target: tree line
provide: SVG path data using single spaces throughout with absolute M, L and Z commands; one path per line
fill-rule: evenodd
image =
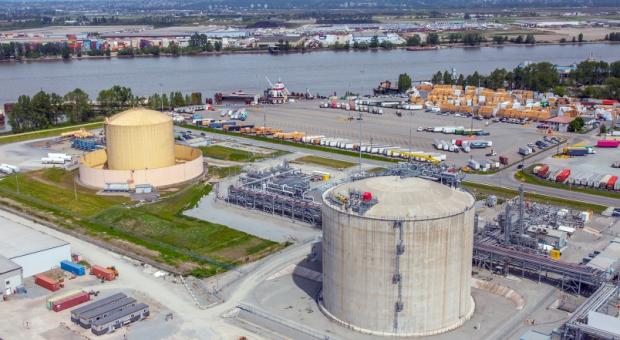
M 144 106 L 154 109 L 171 110 L 175 107 L 190 105 L 197 105 L 202 103 L 202 94 L 198 92 L 184 95 L 179 91 L 168 94 L 154 94 L 148 97 L 135 96 L 130 88 L 116 85 L 108 89 L 101 90 L 98 94 L 96 101 L 91 101 L 88 94 L 81 89 L 77 88 L 63 95 L 52 92 L 39 91 L 31 97 L 27 95 L 22 95 L 7 113 L 9 123 L 14 133 L 39 130 L 61 125 L 82 123 L 113 115 L 118 112 L 131 107 Z
M 438 45 L 444 43 L 452 44 L 459 43 L 469 46 L 476 46 L 489 41 L 485 35 L 477 32 L 453 32 L 441 36 L 437 33 L 428 33 L 424 42 L 419 34 L 415 34 L 406 39 L 406 46 L 413 46 Z M 491 41 L 496 44 L 503 44 L 507 42 L 518 44 L 535 44 L 536 40 L 534 34 L 528 34 L 524 36 L 520 35 L 510 38 L 507 36 L 493 36 Z
M 610 33 L 605 36 L 605 40 L 612 41 L 620 41 L 620 32 L 613 32 L 611 33 Z

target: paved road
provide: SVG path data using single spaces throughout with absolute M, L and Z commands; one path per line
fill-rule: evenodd
M 517 169 L 517 164 L 512 166 L 492 175 L 468 175 L 466 179 L 467 181 L 512 189 L 517 189 L 522 184 L 526 192 L 534 193 L 597 204 L 608 206 L 620 206 L 620 199 L 617 199 L 543 186 L 521 183 L 513 177 Z M 293 152 L 297 152 L 346 161 L 358 163 L 360 158 L 355 157 L 299 147 L 265 142 L 238 136 L 227 136 L 214 133 L 204 132 L 207 136 L 219 139 L 226 138 L 239 142 L 269 148 Z M 525 166 L 539 162 L 543 159 L 553 154 L 557 151 L 554 147 L 530 158 L 525 161 Z M 569 144 L 573 144 L 583 140 L 593 142 L 596 138 L 591 134 L 587 135 L 582 135 L 570 136 Z M 386 167 L 394 163 L 376 160 L 362 159 L 363 163 L 375 166 L 381 166 Z M 198 133 L 203 131 L 195 130 Z

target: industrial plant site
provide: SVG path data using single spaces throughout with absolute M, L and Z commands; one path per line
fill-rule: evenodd
M 620 161 L 615 118 L 620 112 L 618 101 L 581 99 L 540 92 L 418 82 L 403 92 L 386 80 L 368 95 L 322 96 L 290 92 L 280 80 L 261 94 L 219 92 L 200 103 L 159 110 L 138 101 L 94 122 L 0 135 L 0 293 L 0 339 L 323 339 L 618 339 L 620 332 L 619 260 L 620 256 Z M 16 106 L 4 105 L 9 116 Z

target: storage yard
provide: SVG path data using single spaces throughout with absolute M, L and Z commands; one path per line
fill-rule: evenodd
M 598 140 L 596 145 L 578 146 L 573 146 L 563 149 L 562 154 L 542 159 L 537 165 L 524 169 L 527 173 L 532 175 L 538 180 L 544 184 L 545 181 L 554 185 L 563 185 L 567 188 L 589 190 L 595 190 L 607 193 L 611 195 L 620 190 L 620 182 L 618 182 L 618 176 L 620 176 L 619 160 L 617 145 L 618 147 L 618 141 L 610 139 L 604 140 Z
M 520 186 L 516 198 L 487 192 L 482 195 L 464 189 L 469 172 L 490 172 L 488 179 L 510 177 L 532 156 L 528 170 L 559 185 L 586 186 L 609 193 L 618 190 L 620 171 L 613 163 L 619 144 L 611 136 L 598 138 L 587 132 L 576 137 L 563 131 L 562 122 L 549 119 L 560 111 L 565 118 L 583 113 L 578 103 L 558 108 L 558 98 L 523 92 L 421 85 L 409 98 L 388 97 L 295 101 L 279 96 L 275 104 L 245 108 L 226 106 L 185 108 L 169 115 L 145 109 L 130 109 L 106 119 L 103 131 L 74 130 L 55 138 L 1 145 L 19 151 L 1 158 L 0 196 L 12 212 L 0 211 L 6 221 L 59 238 L 60 255 L 19 262 L 19 255 L 0 253 L 8 318 L 0 320 L 0 328 L 32 338 L 223 338 L 366 339 L 388 337 L 451 339 L 516 339 L 534 331 L 564 339 L 578 339 L 578 334 L 607 334 L 617 322 L 616 302 L 620 224 L 613 206 L 603 216 L 587 209 L 529 201 Z M 20 242 L 19 236 L 33 233 L 15 230 L 7 241 Z
M 423 110 L 413 110 L 403 111 L 401 118 L 394 113 L 399 110 L 384 108 L 383 115 L 361 113 L 362 120 L 358 121 L 359 112 L 317 108 L 319 101 L 305 101 L 287 104 L 263 107 L 258 111 L 251 108 L 249 116 L 243 124 L 257 126 L 266 125 L 280 131 L 300 131 L 299 139 L 305 136 L 309 143 L 314 139 L 322 138 L 343 142 L 342 149 L 353 150 L 360 140 L 360 122 L 362 130 L 362 144 L 384 149 L 383 154 L 388 155 L 387 150 L 398 151 L 404 155 L 409 152 L 433 156 L 459 166 L 466 166 L 471 157 L 479 161 L 492 160 L 499 163 L 499 155 L 506 156 L 511 163 L 522 158 L 518 153 L 518 146 L 536 142 L 544 137 L 547 133 L 536 128 L 535 124 L 521 125 L 473 119 L 465 117 L 445 116 Z M 437 140 L 445 140 L 452 145 L 452 140 L 459 139 L 485 140 L 492 141 L 491 146 L 478 149 L 470 149 L 469 153 L 463 152 L 457 153 L 437 149 L 435 145 Z M 419 130 L 431 127 L 446 127 L 446 126 L 470 128 L 487 131 L 490 135 L 477 137 L 461 136 L 440 132 L 436 133 Z M 217 120 L 220 119 L 218 112 L 204 112 L 203 117 Z M 496 156 L 486 156 L 493 150 Z

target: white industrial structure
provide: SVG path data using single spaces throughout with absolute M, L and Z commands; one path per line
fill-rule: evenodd
M 21 285 L 22 277 L 25 278 L 59 267 L 62 260 L 71 260 L 71 255 L 70 244 L 64 241 L 21 224 L 18 220 L 10 220 L 0 216 L 0 226 L 2 226 L 2 236 L 0 239 L 0 273 L 0 278 L 6 279 L 0 287 L 4 290 L 0 294 L 5 294 L 9 291 L 12 291 Z M 8 285 L 6 281 L 10 281 Z
M 336 186 L 323 194 L 323 288 L 320 300 L 321 309 L 330 318 L 352 329 L 369 334 L 389 336 L 422 336 L 442 333 L 460 326 L 473 314 L 474 304 L 470 290 L 474 220 L 474 198 L 467 192 L 421 178 L 403 178 L 395 176 L 369 178 Z

